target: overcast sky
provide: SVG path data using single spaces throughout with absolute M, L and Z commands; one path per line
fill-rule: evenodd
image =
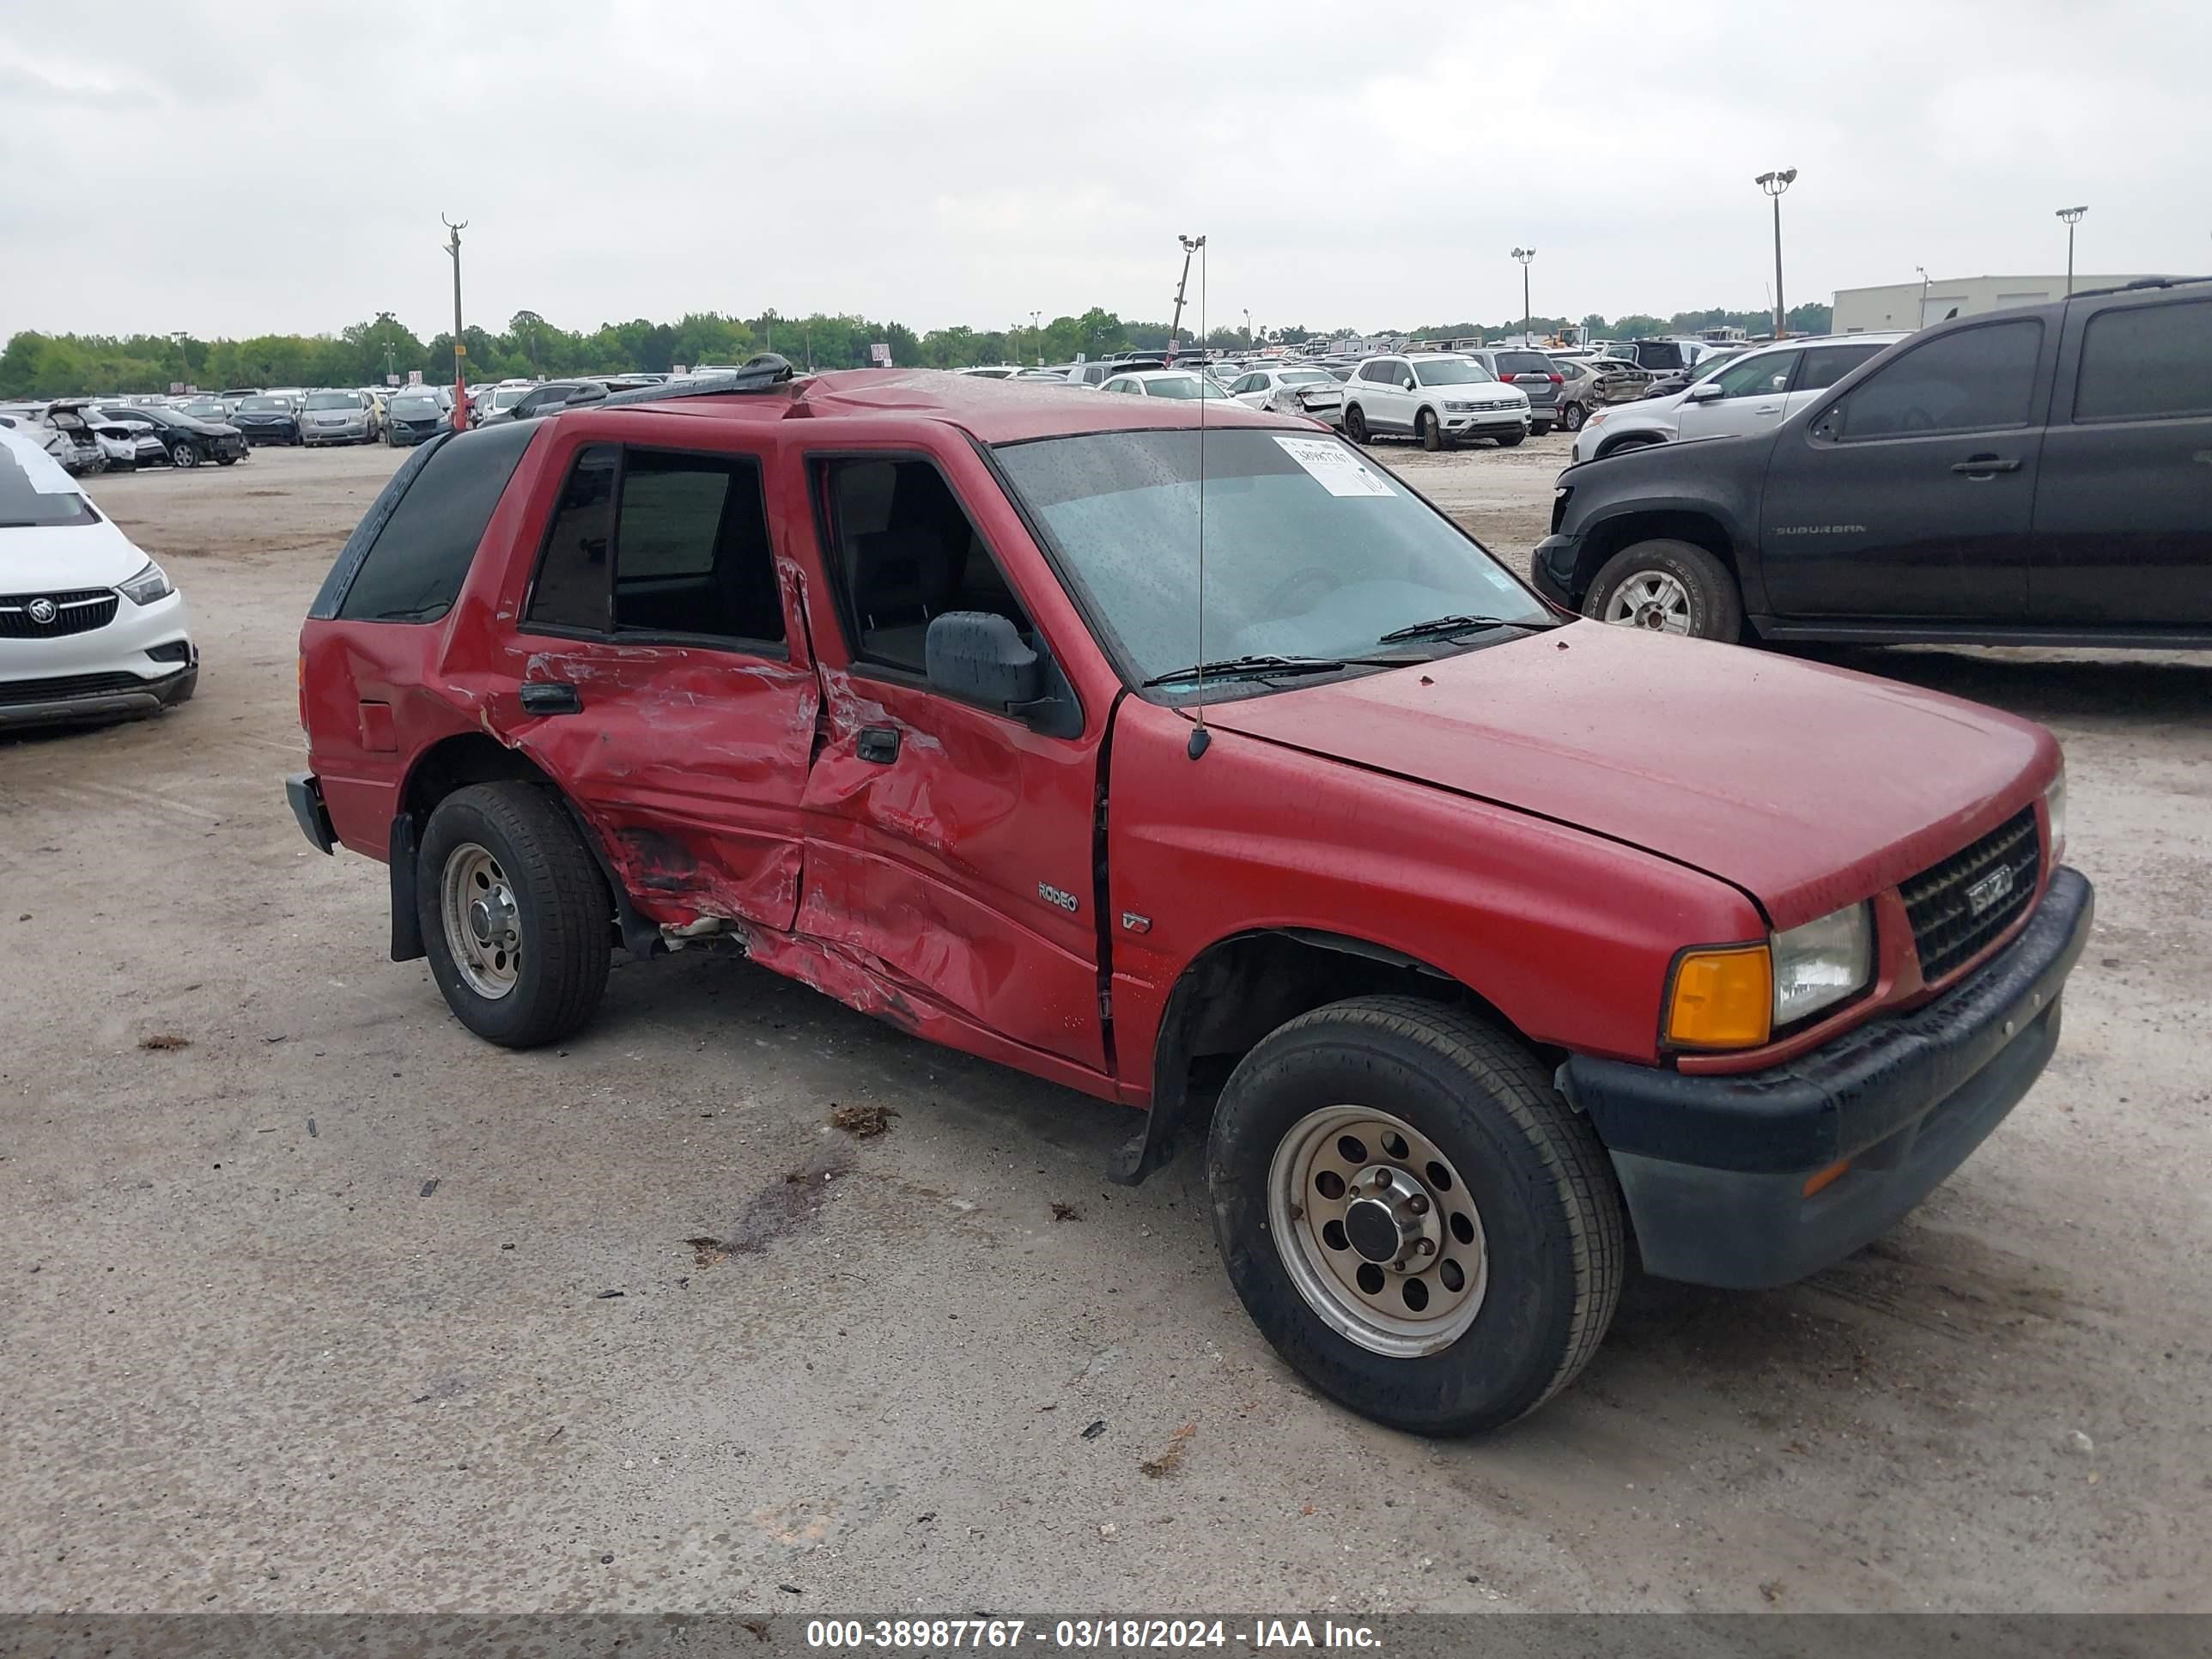
M 2059 206 L 2087 203 L 2076 257 L 2083 272 L 2212 270 L 2212 7 L 2177 2 L 1669 0 L 1665 3 L 1319 4 L 1299 0 L 951 4 L 668 3 L 77 4 L 9 4 L 0 56 L 0 331 L 328 331 L 390 308 L 427 338 L 450 317 L 441 211 L 464 219 L 470 318 L 495 326 L 526 306 L 568 327 L 700 310 L 854 311 L 926 328 L 1106 307 L 1133 319 L 1167 316 L 1183 230 L 1211 237 L 1210 322 L 1366 325 L 1505 319 L 1522 301 L 1512 246 L 1533 244 L 1535 309 L 1574 315 L 1768 303 L 1771 225 L 1754 173 L 1794 165 L 1802 174 L 1783 204 L 1787 297 L 1826 300 L 1838 285 L 2063 269 Z

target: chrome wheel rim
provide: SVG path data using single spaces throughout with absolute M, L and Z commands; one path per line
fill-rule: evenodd
M 1663 571 L 1644 571 L 1628 579 L 1617 588 L 1606 609 L 1605 622 L 1675 635 L 1688 635 L 1691 630 L 1691 603 L 1686 586 L 1677 578 Z
M 447 858 L 441 878 L 441 912 L 448 951 L 464 981 L 479 996 L 495 1001 L 511 992 L 518 978 L 521 944 L 519 908 L 512 884 L 495 856 L 477 843 L 464 843 Z
M 1487 1253 L 1479 1210 L 1454 1164 L 1433 1141 L 1395 1115 L 1364 1106 L 1339 1105 L 1309 1112 L 1284 1136 L 1271 1163 L 1268 1182 L 1269 1227 L 1285 1271 L 1306 1304 L 1334 1332 L 1370 1352 L 1393 1358 L 1416 1358 L 1441 1352 L 1473 1325 L 1487 1292 Z

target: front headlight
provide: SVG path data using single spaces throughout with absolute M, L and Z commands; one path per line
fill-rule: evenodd
M 2067 803 L 2067 780 L 2063 760 L 2061 768 L 2044 794 L 2048 816 L 2050 848 L 2048 862 L 2054 866 L 2058 861 L 2065 847 Z
M 137 605 L 149 605 L 171 594 L 174 590 L 164 570 L 155 562 L 149 560 L 143 568 L 125 581 L 118 584 L 118 591 Z
M 1466 413 L 1474 411 L 1476 406 L 1474 403 L 1466 401 L 1448 401 L 1443 404 L 1447 412 Z
M 1771 938 L 1774 966 L 1773 1022 L 1777 1027 L 1794 1023 L 1850 997 L 1871 981 L 1874 968 L 1873 931 L 1870 904 L 1862 902 Z

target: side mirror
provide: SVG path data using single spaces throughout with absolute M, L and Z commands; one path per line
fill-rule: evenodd
M 1399 381 L 1400 389 L 1410 392 L 1414 390 L 1416 386 L 1416 382 L 1413 377 L 1408 375 L 1401 378 Z
M 1701 403 L 1716 399 L 1722 396 L 1723 389 L 1717 381 L 1705 381 L 1692 386 L 1685 392 L 1686 401 L 1695 403 Z
M 1021 713 L 1018 706 L 1036 702 L 1043 690 L 1044 672 L 1039 654 L 1023 642 L 1011 619 L 990 613 L 955 611 L 932 619 L 925 638 L 925 673 L 932 688 L 951 696 L 1012 713 Z

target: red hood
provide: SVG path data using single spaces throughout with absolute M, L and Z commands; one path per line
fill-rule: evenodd
M 2057 741 L 2040 726 L 1972 703 L 1863 675 L 1755 651 L 1586 622 L 1429 664 L 1215 706 L 1208 723 L 1577 825 L 1719 876 L 1753 895 L 1777 928 L 1787 928 L 1893 885 L 1991 829 L 2039 793 L 2059 764 Z

